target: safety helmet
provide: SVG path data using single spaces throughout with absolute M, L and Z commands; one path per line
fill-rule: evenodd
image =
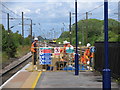
M 34 38 L 34 40 L 38 41 L 38 38 Z
M 66 44 L 70 44 L 70 42 L 66 42 Z
M 90 47 L 92 45 L 89 43 L 87 43 L 87 47 Z
M 63 40 L 63 44 L 66 44 L 67 43 L 66 39 L 64 42 Z

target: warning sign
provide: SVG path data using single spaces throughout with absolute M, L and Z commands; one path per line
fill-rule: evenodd
M 41 66 L 42 65 L 44 65 L 49 64 L 47 65 L 51 64 L 51 54 L 52 56 L 51 52 L 51 48 L 42 47 L 44 48 L 40 48 L 39 51 L 39 58 Z
M 74 49 L 72 45 L 70 47 L 66 47 L 66 53 L 74 53 Z
M 55 47 L 54 50 L 54 54 L 56 55 L 60 55 L 60 47 Z

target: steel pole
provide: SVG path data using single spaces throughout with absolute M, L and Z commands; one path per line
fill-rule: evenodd
M 24 39 L 24 16 L 23 15 L 24 13 L 22 11 L 22 35 Z
M 7 17 L 8 27 L 8 33 L 10 33 L 9 26 L 9 13 L 7 13 Z
M 109 69 L 109 65 L 108 52 L 108 0 L 104 0 L 104 48 L 105 52 L 104 50 L 105 54 L 105 65 L 103 71 L 103 90 L 109 89 L 110 90 L 111 90 L 111 70 Z
M 86 45 L 88 42 L 88 12 L 86 12 Z
M 32 42 L 32 19 L 31 22 L 31 26 L 30 24 L 31 28 L 30 30 L 31 30 L 30 32 L 31 36 L 30 34 L 31 38 L 31 44 Z
M 76 48 L 75 61 L 75 75 L 79 75 L 79 67 L 78 54 L 78 33 L 77 20 L 77 0 L 75 0 L 75 21 L 76 25 L 75 23 L 76 28 L 75 26 L 76 30 Z
M 70 19 L 70 23 L 69 27 L 70 39 L 70 44 L 72 44 L 71 35 L 72 34 L 71 29 L 71 12 L 69 13 L 70 17 L 69 15 Z

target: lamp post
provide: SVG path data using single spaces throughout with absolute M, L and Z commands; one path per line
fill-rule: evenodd
M 79 75 L 79 67 L 78 54 L 78 33 L 77 20 L 77 0 L 75 0 L 75 22 L 76 34 L 76 48 L 75 61 L 75 75 Z
M 103 71 L 103 90 L 109 89 L 110 90 L 111 90 L 111 69 L 110 71 L 109 66 L 108 53 L 108 0 L 104 0 L 104 48 L 105 52 L 104 50 L 105 54 L 105 63 Z

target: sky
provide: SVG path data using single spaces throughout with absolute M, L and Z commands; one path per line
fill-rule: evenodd
M 75 5 L 74 0 L 66 0 L 65 2 L 62 0 L 30 0 L 32 1 L 24 0 L 25 1 L 17 0 L 2 0 L 1 10 L 2 12 L 2 23 L 5 27 L 6 31 L 7 29 L 7 16 L 5 12 L 9 13 L 10 14 L 10 18 L 17 18 L 19 19 L 10 20 L 10 27 L 12 26 L 16 26 L 10 29 L 14 32 L 19 31 L 20 35 L 22 30 L 21 25 L 18 24 L 21 23 L 21 12 L 24 12 L 24 18 L 31 18 L 33 22 L 33 35 L 37 36 L 36 37 L 40 35 L 41 36 L 48 39 L 57 38 L 60 36 L 63 31 L 68 31 L 69 29 L 69 12 L 75 13 Z M 92 10 L 93 11 L 89 13 L 89 19 L 91 18 L 103 20 L 103 6 L 99 6 L 103 4 L 103 0 L 99 0 L 99 2 L 95 2 L 95 0 L 84 0 L 84 2 L 78 0 L 78 21 L 80 20 L 84 20 L 86 16 L 85 13 Z M 109 18 L 117 19 L 117 15 L 113 14 L 118 12 L 118 2 L 117 0 L 113 2 L 113 0 L 110 0 L 109 5 Z M 23 37 L 27 37 L 30 33 L 30 20 L 28 20 L 24 19 L 25 26 L 24 29 L 25 30 L 24 32 L 25 36 Z M 74 17 L 76 16 L 72 15 L 72 24 L 76 22 Z M 12 10 L 13 12 L 9 11 Z M 95 9 L 96 8 L 98 9 Z M 14 12 L 16 13 L 13 13 Z

